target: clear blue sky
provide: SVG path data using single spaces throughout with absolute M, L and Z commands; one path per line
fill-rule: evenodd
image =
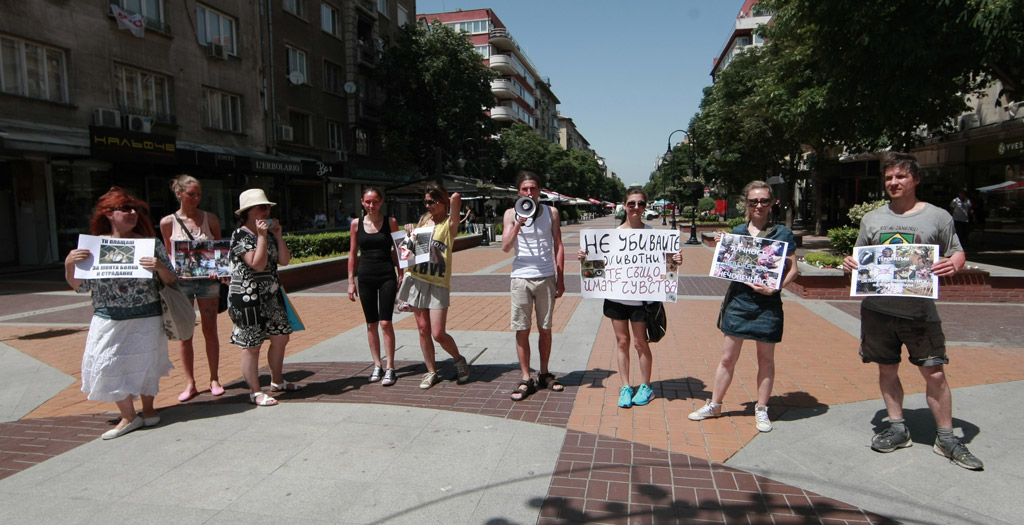
M 698 108 L 703 88 L 711 84 L 710 69 L 731 31 L 744 0 L 416 0 L 416 13 L 426 13 L 491 8 L 527 53 L 541 75 L 550 78 L 561 114 L 572 118 L 583 135 L 626 184 L 647 182 L 657 157 L 665 152 L 668 136 L 673 130 L 686 128 Z M 672 142 L 681 141 L 683 133 L 676 133 Z

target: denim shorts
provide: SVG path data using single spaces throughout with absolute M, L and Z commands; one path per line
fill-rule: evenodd
M 187 298 L 191 300 L 195 298 L 218 298 L 220 291 L 220 281 L 216 279 L 179 279 L 177 282 L 180 290 L 185 294 Z

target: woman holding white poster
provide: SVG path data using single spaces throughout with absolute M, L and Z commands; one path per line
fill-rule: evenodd
M 219 220 L 216 215 L 198 208 L 202 195 L 202 190 L 199 181 L 190 175 L 182 174 L 172 180 L 171 189 L 179 201 L 179 210 L 160 219 L 160 229 L 165 245 L 169 247 L 175 240 L 215 240 L 221 237 Z M 217 327 L 217 314 L 220 286 L 215 272 L 209 279 L 182 279 L 179 283 L 179 288 L 190 301 L 194 299 L 199 309 L 207 359 L 210 371 L 210 393 L 216 397 L 225 393 L 219 381 L 219 339 Z M 195 379 L 193 338 L 180 342 L 179 352 L 186 381 L 186 388 L 178 397 L 179 402 L 185 402 L 199 394 Z
M 654 392 L 650 385 L 652 372 L 653 358 L 647 337 L 646 314 L 643 301 L 604 299 L 603 314 L 611 320 L 616 337 L 618 374 L 622 381 L 618 403 L 618 407 L 644 406 L 654 398 Z M 642 188 L 635 187 L 628 190 L 625 199 L 625 221 L 617 228 L 622 229 L 653 229 L 643 223 L 643 216 L 647 203 L 647 196 Z M 630 383 L 630 372 L 631 358 L 629 350 L 630 342 L 630 328 L 632 328 L 634 345 L 637 350 L 641 376 L 641 383 L 634 392 Z M 673 260 L 679 265 L 682 261 L 682 252 L 673 255 Z M 579 260 L 583 262 L 587 253 L 581 248 L 578 253 Z
M 762 181 L 753 181 L 745 186 L 741 193 L 745 205 L 747 222 L 734 228 L 732 234 L 764 238 L 787 242 L 784 270 L 780 289 L 756 283 L 732 282 L 722 304 L 718 325 L 725 336 L 723 354 L 715 375 L 712 396 L 703 407 L 687 416 L 691 420 L 697 421 L 720 416 L 723 398 L 731 382 L 744 340 L 755 340 L 758 362 L 757 385 L 757 403 L 755 409 L 755 422 L 759 431 L 767 432 L 773 429 L 766 407 L 773 388 L 775 371 L 774 356 L 775 344 L 782 340 L 784 319 L 780 291 L 796 277 L 795 243 L 792 231 L 787 227 L 769 223 L 773 202 L 770 185 Z M 722 233 L 716 234 L 716 242 L 721 241 Z
M 382 386 L 391 386 L 396 382 L 395 361 L 395 336 L 392 320 L 397 289 L 403 273 L 398 264 L 391 233 L 397 230 L 397 219 L 380 214 L 384 197 L 379 189 L 367 186 L 363 191 L 362 203 L 365 213 L 364 217 L 350 221 L 350 249 L 348 263 L 348 298 L 353 302 L 359 297 L 367 326 L 368 342 L 374 366 L 369 379 L 370 383 L 380 381 Z M 382 335 L 387 363 L 382 363 L 380 354 Z
M 177 280 L 168 255 L 161 243 L 156 242 L 153 257 L 142 257 L 137 260 L 141 267 L 154 273 L 152 278 L 109 278 L 75 279 L 75 267 L 92 256 L 89 250 L 72 249 L 65 261 L 65 277 L 68 284 L 79 293 L 90 292 L 94 309 L 82 362 L 82 389 L 92 401 L 115 402 L 121 417 L 116 426 L 102 435 L 102 439 L 113 439 L 144 426 L 154 426 L 161 420 L 153 405 L 159 389 L 159 378 L 168 375 L 172 367 L 167 352 L 167 341 L 161 320 L 162 307 L 157 279 L 167 285 Z M 154 238 L 156 233 L 148 217 L 149 209 L 147 204 L 133 197 L 119 187 L 113 187 L 98 200 L 90 225 L 91 235 L 119 239 Z M 142 415 L 137 415 L 134 405 L 134 397 L 141 397 Z

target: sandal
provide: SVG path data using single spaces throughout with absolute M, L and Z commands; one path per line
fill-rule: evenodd
M 555 392 L 561 392 L 565 390 L 564 385 L 557 380 L 553 374 L 549 373 L 538 374 L 537 383 L 539 389 L 549 389 Z
M 302 390 L 303 386 L 283 380 L 281 384 L 270 382 L 271 390 L 273 392 L 292 392 Z
M 512 392 L 510 397 L 512 400 L 517 402 L 525 399 L 530 395 L 536 392 L 535 384 L 533 379 L 520 381 L 516 387 Z
M 257 393 L 250 393 L 249 395 L 251 403 L 258 406 L 273 406 L 278 404 L 278 401 L 274 398 L 263 392 Z M 263 396 L 261 400 L 257 401 L 258 396 Z

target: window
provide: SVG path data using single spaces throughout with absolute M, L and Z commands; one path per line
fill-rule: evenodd
M 321 25 L 323 31 L 340 38 L 341 34 L 341 31 L 339 23 L 339 15 L 337 9 L 325 3 L 321 7 Z
M 344 82 L 343 68 L 339 65 L 326 60 L 324 62 L 324 90 L 331 93 L 342 95 Z
M 119 108 L 122 112 L 153 116 L 159 120 L 169 120 L 169 104 L 168 81 L 166 77 L 115 63 L 113 73 L 113 85 L 115 97 Z
M 282 0 L 282 8 L 286 11 L 291 13 L 301 18 L 305 18 L 305 11 L 304 0 Z
M 484 60 L 490 58 L 490 45 L 478 45 L 473 48 L 479 53 Z
M 67 88 L 65 55 L 62 50 L 38 45 L 23 40 L 0 36 L 0 89 L 6 93 L 65 103 L 69 101 Z
M 290 79 L 292 73 L 296 72 L 300 73 L 303 79 L 301 83 L 308 83 L 306 54 L 304 51 L 286 45 L 286 68 Z
M 474 21 L 467 21 L 447 23 L 445 25 L 449 26 L 456 32 L 464 32 L 472 34 L 488 33 L 490 30 L 490 22 L 487 20 L 478 20 Z
M 293 142 L 299 144 L 311 144 L 310 115 L 294 111 L 289 111 L 289 124 L 293 129 Z
M 408 11 L 404 6 L 398 5 L 398 12 L 397 23 L 399 27 L 404 26 L 408 24 L 410 20 L 409 16 Z
M 368 155 L 368 139 L 367 134 L 365 130 L 361 128 L 355 128 L 355 152 L 360 155 Z
M 232 17 L 197 3 L 196 11 L 197 15 L 197 33 L 200 44 L 205 45 L 212 42 L 224 46 L 229 54 L 237 55 L 236 40 L 236 20 Z
M 241 117 L 241 98 L 236 95 L 204 87 L 202 94 L 202 121 L 204 127 L 241 133 L 243 131 Z
M 327 120 L 327 141 L 328 149 L 336 151 L 343 151 L 343 128 L 340 122 Z
M 145 26 L 149 28 L 164 32 L 169 32 L 169 27 L 165 25 L 163 13 L 163 0 L 119 0 L 118 3 L 121 8 L 128 11 L 142 15 Z
M 390 17 L 389 16 L 388 4 L 389 0 L 377 0 L 377 9 L 380 14 L 386 17 Z

